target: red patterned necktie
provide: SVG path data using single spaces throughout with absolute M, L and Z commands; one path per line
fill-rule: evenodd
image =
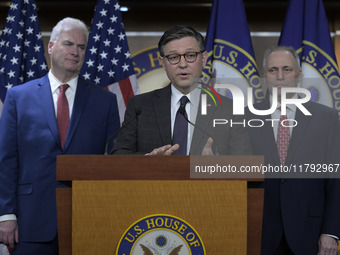
M 290 131 L 285 120 L 287 120 L 287 116 L 285 115 L 281 115 L 279 123 L 277 138 L 277 145 L 279 157 L 280 157 L 281 165 L 285 166 L 285 162 L 287 154 L 289 144 L 290 136 Z M 284 125 L 281 124 L 283 123 Z
M 65 92 L 69 86 L 68 84 L 64 84 L 59 86 L 60 90 L 60 92 L 58 96 L 57 107 L 57 124 L 59 132 L 60 140 L 62 148 L 63 150 L 66 138 L 68 128 L 69 124 L 69 110 L 68 101 L 66 97 Z

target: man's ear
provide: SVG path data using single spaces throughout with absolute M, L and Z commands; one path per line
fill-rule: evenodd
M 159 60 L 161 64 L 161 65 L 163 68 L 164 70 L 165 68 L 165 63 L 164 65 L 165 58 L 161 56 L 159 56 Z
M 202 66 L 204 67 L 206 65 L 208 57 L 208 52 L 206 51 L 205 50 L 202 54 Z
M 51 54 L 52 50 L 52 48 L 54 45 L 55 44 L 51 41 L 49 41 L 48 46 L 48 54 Z
M 299 68 L 298 74 L 298 78 L 299 82 L 301 81 L 302 73 L 302 68 Z

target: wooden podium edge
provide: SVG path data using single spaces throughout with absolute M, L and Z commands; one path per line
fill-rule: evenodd
M 189 171 L 190 163 L 189 157 L 185 156 L 176 156 L 176 161 L 173 161 L 173 157 L 162 157 L 161 166 L 171 168 L 171 171 L 162 172 L 158 170 L 159 166 L 159 157 L 131 156 L 114 156 L 92 155 L 64 155 L 57 157 L 57 181 L 88 180 L 127 180 L 131 179 L 138 180 L 191 180 Z M 262 224 L 263 188 L 247 188 L 247 254 L 252 255 L 260 254 L 260 245 Z M 60 255 L 72 255 L 72 188 L 56 188 L 57 203 L 59 250 Z M 263 162 L 263 156 L 250 156 L 256 157 L 259 163 Z M 246 181 L 264 181 L 260 179 L 245 180 Z M 131 167 L 131 171 L 126 172 L 127 166 Z M 92 171 L 100 166 L 101 171 Z M 218 180 L 225 180 L 227 179 L 216 179 Z

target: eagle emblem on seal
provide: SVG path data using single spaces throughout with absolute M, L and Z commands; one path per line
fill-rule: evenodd
M 156 251 L 156 253 L 155 253 L 149 249 L 149 248 L 142 244 L 140 244 L 140 245 L 144 252 L 144 255 L 179 255 L 179 253 L 183 245 L 180 245 L 176 247 L 169 252 L 167 252 L 161 251 L 163 252 Z

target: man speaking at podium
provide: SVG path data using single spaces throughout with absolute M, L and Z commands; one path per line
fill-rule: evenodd
M 203 36 L 190 26 L 175 26 L 165 32 L 161 38 L 158 45 L 160 56 L 160 60 L 170 81 L 169 85 L 161 89 L 132 97 L 129 102 L 126 110 L 124 123 L 128 123 L 122 131 L 114 143 L 113 154 L 132 154 L 165 155 L 211 155 L 215 154 L 224 155 L 244 155 L 251 154 L 249 139 L 246 128 L 241 125 L 221 125 L 215 129 L 212 125 L 212 119 L 218 118 L 229 119 L 241 122 L 238 117 L 232 115 L 232 100 L 221 96 L 222 105 L 209 107 L 207 115 L 200 115 L 201 98 L 200 81 L 202 70 L 206 63 L 208 55 L 204 48 L 205 44 Z

